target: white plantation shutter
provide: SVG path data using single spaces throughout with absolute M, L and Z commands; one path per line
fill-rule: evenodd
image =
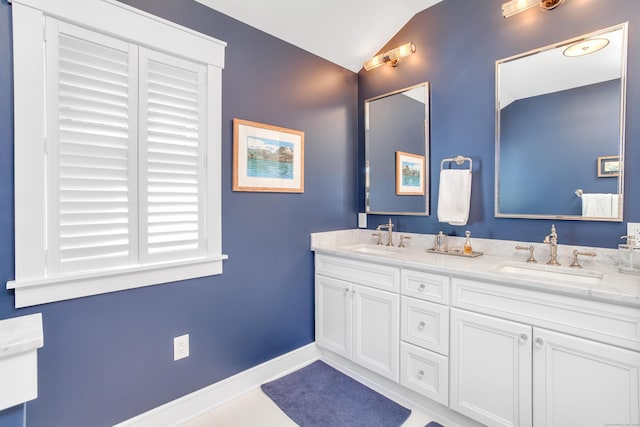
M 204 255 L 205 251 L 204 227 L 205 209 L 206 109 L 205 66 L 141 48 L 140 53 L 140 175 L 141 255 L 146 263 L 169 259 L 191 258 Z
M 52 274 L 128 265 L 137 258 L 136 216 L 137 202 L 135 177 L 136 165 L 136 135 L 137 111 L 136 88 L 136 49 L 127 43 L 51 19 L 47 19 L 47 64 L 51 68 L 47 87 L 49 103 L 48 146 L 48 245 L 49 250 L 48 273 Z
M 7 282 L 7 289 L 15 289 L 15 306 L 21 307 L 222 273 L 221 214 L 221 179 L 220 168 L 222 101 L 221 91 L 226 43 L 112 0 L 68 0 L 62 1 L 12 0 L 14 107 L 15 280 Z

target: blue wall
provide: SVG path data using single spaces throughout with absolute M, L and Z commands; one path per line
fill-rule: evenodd
M 517 100 L 501 110 L 500 135 L 500 211 L 506 213 L 524 213 L 554 215 L 582 215 L 582 200 L 575 195 L 575 190 L 581 188 L 586 193 L 617 193 L 617 179 L 610 177 L 598 178 L 597 157 L 617 155 L 619 143 L 620 103 L 620 79 L 608 81 L 554 93 Z
M 425 104 L 403 94 L 397 94 L 373 101 L 369 105 L 369 115 L 370 129 L 369 133 L 370 147 L 369 155 L 370 185 L 375 190 L 370 193 L 370 211 L 385 212 L 425 212 L 426 196 L 408 195 L 396 195 L 396 150 L 414 154 L 425 155 Z
M 636 120 L 640 107 L 640 44 L 640 3 L 636 0 L 616 0 L 613 8 L 610 2 L 595 0 L 570 0 L 551 12 L 533 8 L 507 19 L 501 17 L 501 6 L 504 0 L 446 0 L 416 15 L 381 51 L 412 41 L 416 43 L 417 53 L 402 60 L 396 68 L 380 67 L 368 72 L 360 70 L 358 82 L 359 106 L 365 99 L 425 81 L 431 82 L 431 217 L 393 217 L 399 231 L 434 233 L 441 229 L 449 234 L 462 235 L 467 228 L 477 237 L 533 241 L 540 241 L 548 233 L 552 223 L 556 223 L 560 243 L 615 248 L 626 231 L 626 223 L 537 220 L 494 218 L 495 61 L 592 31 L 629 21 L 629 38 L 626 125 L 626 164 L 624 221 L 640 221 L 640 168 L 635 167 L 640 161 L 640 122 Z M 474 165 L 470 219 L 468 226 L 460 227 L 437 223 L 438 174 L 440 160 L 459 154 L 472 157 Z M 360 166 L 359 189 L 359 210 L 364 210 L 364 152 L 363 115 L 360 111 L 359 152 Z M 386 216 L 370 217 L 368 224 L 372 227 L 387 221 Z
M 4 290 L 4 282 L 13 278 L 13 164 L 10 6 L 0 2 L 0 235 L 5 237 L 0 248 L 0 319 L 36 312 L 43 312 L 45 346 L 39 350 L 39 398 L 27 404 L 27 426 L 104 426 L 113 424 L 194 391 L 313 341 L 313 261 L 309 246 L 309 233 L 355 227 L 356 176 L 353 172 L 357 151 L 357 75 L 344 69 L 189 0 L 129 0 L 129 4 L 227 42 L 226 65 L 223 75 L 222 181 L 223 185 L 223 252 L 229 255 L 222 275 L 107 294 L 15 310 L 13 292 Z M 305 194 L 269 194 L 232 192 L 232 119 L 236 117 L 305 131 Z M 172 337 L 189 332 L 191 357 L 174 363 Z M 20 407 L 0 413 L 0 426 L 21 426 Z

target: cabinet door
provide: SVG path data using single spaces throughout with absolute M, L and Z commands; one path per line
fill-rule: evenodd
M 640 404 L 639 387 L 640 353 L 563 334 L 535 328 L 533 352 L 534 368 L 534 426 L 555 427 L 577 426 L 584 427 L 623 426 L 637 426 L 639 422 L 639 410 Z
M 352 360 L 357 363 L 385 377 L 398 381 L 399 340 L 399 295 L 363 286 L 353 285 L 353 349 Z
M 321 346 L 347 358 L 351 358 L 352 330 L 351 287 L 349 283 L 327 277 L 316 275 L 315 280 L 316 301 L 315 308 L 315 315 L 316 343 Z
M 478 314 L 455 309 L 451 309 L 450 366 L 450 407 L 488 426 L 532 426 L 532 385 L 531 370 L 532 358 L 531 327 L 526 325 Z

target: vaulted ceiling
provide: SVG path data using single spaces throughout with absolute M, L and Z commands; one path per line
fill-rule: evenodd
M 359 71 L 366 60 L 373 56 L 417 13 L 443 0 L 317 0 L 313 1 L 287 0 L 195 0 L 205 5 L 247 24 L 355 72 Z

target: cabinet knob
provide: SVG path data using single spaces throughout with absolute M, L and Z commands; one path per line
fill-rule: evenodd
M 424 377 L 425 373 L 424 370 L 420 370 L 418 373 L 418 377 L 420 378 Z
M 423 283 L 422 282 L 419 286 L 418 290 L 420 291 L 424 291 L 426 289 L 426 285 Z
M 349 292 L 349 288 L 345 288 L 345 293 L 348 293 Z
M 353 295 L 357 292 L 355 290 L 351 290 L 351 294 Z
M 523 333 L 523 334 L 520 335 L 520 341 L 523 342 L 527 342 L 528 340 L 528 335 Z
M 541 346 L 544 344 L 544 340 L 541 338 L 539 337 L 535 339 L 535 341 L 536 345 Z
M 424 329 L 426 325 L 426 322 L 422 321 L 421 321 L 418 326 L 420 330 L 421 329 Z

